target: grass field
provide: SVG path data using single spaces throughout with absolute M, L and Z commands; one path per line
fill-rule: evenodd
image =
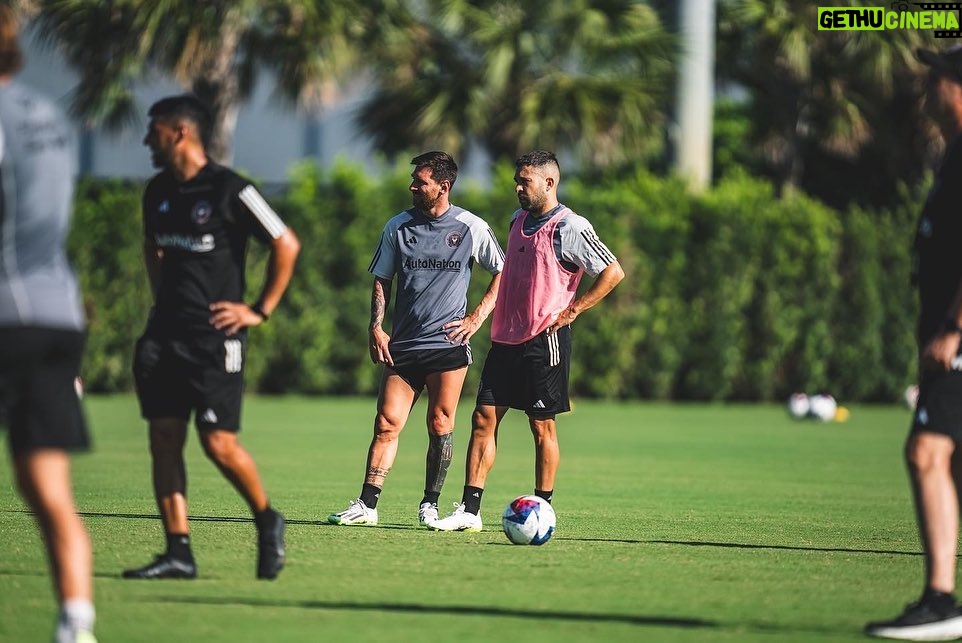
M 922 563 L 900 451 L 909 416 L 905 408 L 856 408 L 847 424 L 794 423 L 781 407 L 579 403 L 575 412 L 559 419 L 562 459 L 555 499 L 559 529 L 545 547 L 513 547 L 500 532 L 500 512 L 510 499 L 533 489 L 532 443 L 522 413 L 510 412 L 502 427 L 498 459 L 487 485 L 482 512 L 486 530 L 477 534 L 435 533 L 414 527 L 422 488 L 425 439 L 422 401 L 413 413 L 379 506 L 380 527 L 330 527 L 324 520 L 358 494 L 374 408 L 374 399 L 247 398 L 243 440 L 256 457 L 274 504 L 288 516 L 288 565 L 277 582 L 254 581 L 254 530 L 245 506 L 202 454 L 194 434 L 187 445 L 192 536 L 200 577 L 195 581 L 126 582 L 118 577 L 123 568 L 146 563 L 164 544 L 150 490 L 145 428 L 131 396 L 87 399 L 87 410 L 96 441 L 95 453 L 75 459 L 76 495 L 94 542 L 98 636 L 101 643 L 151 641 L 551 641 L 859 641 L 865 621 L 895 615 L 921 588 Z M 50 641 L 54 609 L 47 569 L 33 520 L 15 493 L 7 457 L 0 462 L 0 642 Z M 471 404 L 461 407 L 453 462 L 442 498 L 442 512 L 460 497 Z

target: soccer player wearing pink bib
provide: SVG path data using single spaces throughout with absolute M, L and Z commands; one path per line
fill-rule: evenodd
M 485 481 L 495 459 L 497 430 L 508 408 L 523 410 L 527 414 L 535 446 L 535 494 L 551 502 L 560 455 L 554 416 L 570 410 L 568 387 L 571 347 L 571 325 L 581 313 L 597 304 L 625 277 L 617 259 L 596 234 L 589 221 L 557 201 L 560 168 L 554 153 L 534 150 L 516 160 L 515 188 L 521 208 L 512 215 L 503 271 L 492 322 L 492 346 L 484 364 L 467 455 L 463 500 L 450 515 L 427 525 L 437 531 L 481 531 L 480 505 Z M 577 296 L 578 283 L 585 272 L 596 279 L 582 296 Z

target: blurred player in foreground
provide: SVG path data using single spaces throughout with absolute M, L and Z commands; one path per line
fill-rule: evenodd
M 958 356 L 962 334 L 962 259 L 958 251 L 958 240 L 962 238 L 962 218 L 959 211 L 962 193 L 962 47 L 958 46 L 940 53 L 920 50 L 917 55 L 929 68 L 925 107 L 938 124 L 946 145 L 945 156 L 924 206 L 915 238 L 916 270 L 914 276 L 921 302 L 917 338 L 919 349 L 919 395 L 905 449 L 920 536 L 925 556 L 925 583 L 920 598 L 895 619 L 867 624 L 865 631 L 872 636 L 908 640 L 947 640 L 962 638 L 962 614 L 954 594 L 958 538 L 960 469 L 958 445 L 962 437 L 962 365 Z
M 22 65 L 17 16 L 8 5 L 0 5 L 0 226 L 0 418 L 7 416 L 9 446 L 19 491 L 34 514 L 42 533 L 60 607 L 54 640 L 59 643 L 95 642 L 91 544 L 87 531 L 75 509 L 68 452 L 89 449 L 88 433 L 75 388 L 85 342 L 86 324 L 76 278 L 68 264 L 64 249 L 72 208 L 75 169 L 67 123 L 48 100 L 12 79 Z

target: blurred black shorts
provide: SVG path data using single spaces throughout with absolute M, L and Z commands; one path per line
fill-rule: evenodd
M 75 383 L 79 373 L 86 337 L 83 331 L 26 327 L 0 327 L 0 420 L 9 428 L 9 449 L 14 456 L 39 449 L 52 448 L 74 451 L 89 449 L 90 441 Z
M 954 370 L 946 372 L 923 372 L 919 386 L 919 395 L 912 421 L 912 432 L 926 431 L 948 435 L 957 442 L 962 442 L 962 372 Z
M 193 412 L 196 426 L 201 430 L 219 429 L 237 432 L 240 428 L 243 387 L 243 368 L 246 360 L 247 340 L 246 332 L 227 336 L 209 333 L 187 338 L 172 338 L 148 331 L 137 341 L 133 367 L 137 393 L 142 417 L 146 419 L 176 418 L 187 421 Z

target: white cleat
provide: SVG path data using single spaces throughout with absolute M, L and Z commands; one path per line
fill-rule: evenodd
M 328 522 L 332 524 L 342 525 L 346 526 L 351 525 L 365 525 L 376 526 L 378 523 L 378 514 L 376 508 L 370 508 L 359 498 L 350 503 L 346 509 L 337 513 L 333 513 L 328 516 Z
M 439 519 L 439 515 L 437 505 L 433 503 L 426 502 L 419 505 L 418 518 L 418 522 L 420 526 L 425 527 Z
M 457 531 L 478 532 L 482 531 L 482 520 L 480 514 L 477 515 L 465 512 L 465 505 L 462 503 L 456 505 L 455 509 L 449 516 L 427 523 L 427 528 L 437 531 Z

